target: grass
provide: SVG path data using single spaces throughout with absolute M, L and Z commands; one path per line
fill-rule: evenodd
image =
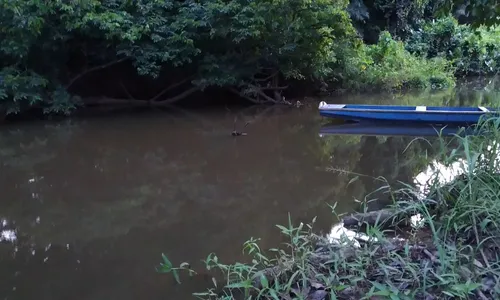
M 316 234 L 314 228 L 315 219 L 309 224 L 294 225 L 290 220 L 286 226 L 276 225 L 282 234 L 289 240 L 280 248 L 261 251 L 257 239 L 252 238 L 244 244 L 244 250 L 252 262 L 226 264 L 221 262 L 215 254 L 210 254 L 205 261 L 207 270 L 214 271 L 214 287 L 192 295 L 200 299 L 379 299 L 496 299 L 500 298 L 500 224 L 500 180 L 498 152 L 500 137 L 500 119 L 492 118 L 480 124 L 482 134 L 473 136 L 456 136 L 453 145 L 458 145 L 451 151 L 445 151 L 447 145 L 443 138 L 442 151 L 438 159 L 444 167 L 458 168 L 461 174 L 445 184 L 439 181 L 442 170 L 436 169 L 429 180 L 427 188 L 423 195 L 417 187 L 408 184 L 403 188 L 395 191 L 389 186 L 381 186 L 397 201 L 383 210 L 395 212 L 393 217 L 383 219 L 382 213 L 375 212 L 376 220 L 362 219 L 352 228 L 359 236 L 353 238 L 343 238 L 332 240 Z M 185 262 L 176 269 L 164 255 L 164 262 L 160 265 L 159 272 L 172 273 L 178 279 L 178 271 L 187 270 L 191 275 L 195 274 Z M 420 216 L 419 224 L 410 225 L 409 216 Z M 335 215 L 335 204 L 331 209 Z

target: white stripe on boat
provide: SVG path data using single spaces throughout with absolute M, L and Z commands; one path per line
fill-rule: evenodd
M 319 109 L 331 109 L 335 110 L 344 108 L 345 106 L 345 104 L 328 104 L 324 101 L 321 101 L 319 105 Z
M 427 111 L 426 106 L 416 106 L 416 111 L 426 111 L 426 109 Z
M 484 112 L 488 112 L 490 111 L 486 108 L 482 106 L 477 107 L 482 111 Z

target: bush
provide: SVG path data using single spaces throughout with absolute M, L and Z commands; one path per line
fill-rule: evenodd
M 500 70 L 500 26 L 489 27 L 481 26 L 476 29 L 467 24 L 463 25 L 458 24 L 457 20 L 452 17 L 448 17 L 423 23 L 419 29 L 414 31 L 408 40 L 405 48 L 412 53 L 419 56 L 429 58 L 440 57 L 445 58 L 452 62 L 455 67 L 457 75 L 485 75 L 498 73 Z
M 399 41 L 395 41 L 389 33 L 385 31 L 381 33 L 378 43 L 374 45 L 362 45 L 357 52 L 351 53 L 347 53 L 343 60 L 343 64 L 338 71 L 342 75 L 343 87 L 348 89 L 363 90 L 370 90 L 379 89 L 384 90 L 417 88 L 442 88 L 454 86 L 453 70 L 450 68 L 450 64 L 444 59 L 439 57 L 431 59 L 427 59 L 413 55 L 405 49 L 404 44 Z

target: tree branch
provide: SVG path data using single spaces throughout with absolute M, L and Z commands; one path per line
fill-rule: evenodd
M 259 82 L 267 81 L 279 74 L 279 71 L 275 71 L 275 72 L 268 76 L 268 77 L 261 79 L 255 79 L 254 77 L 254 81 Z
M 148 105 L 148 102 L 144 100 L 130 99 L 115 98 L 101 97 L 88 97 L 82 99 L 83 103 L 87 105 L 120 105 L 127 104 L 144 105 Z
M 150 100 L 132 99 L 115 98 L 101 97 L 90 97 L 82 99 L 85 105 L 124 105 L 126 104 L 131 105 L 156 106 L 169 105 L 182 99 L 190 95 L 195 92 L 200 90 L 200 87 L 195 86 L 175 96 L 161 101 L 151 102 Z
M 158 101 L 159 98 L 167 92 L 185 83 L 194 77 L 194 75 L 192 75 L 182 80 L 167 87 L 155 96 L 149 100 L 149 101 L 153 102 Z
M 176 96 L 159 101 L 154 101 L 156 102 L 147 101 L 152 105 L 169 105 L 180 100 L 194 93 L 195 92 L 200 90 L 200 88 L 196 86 L 193 87 Z
M 262 104 L 265 103 L 256 99 L 243 94 L 236 89 L 234 88 L 229 88 L 230 91 L 247 100 L 253 103 L 258 104 Z
M 129 98 L 130 99 L 135 100 L 137 99 L 133 97 L 130 93 L 126 87 L 123 83 L 124 82 L 120 81 L 120 84 L 124 91 L 127 95 Z
M 74 77 L 75 78 L 72 78 L 68 84 L 67 83 L 66 89 L 68 89 L 78 80 L 82 77 L 91 72 L 92 72 L 110 67 L 111 66 L 122 62 L 128 59 L 129 58 L 122 58 L 105 64 L 88 69 L 87 69 Z
M 265 99 L 270 102 L 277 104 L 279 102 L 274 99 L 270 97 L 263 92 L 261 88 L 251 85 L 249 85 L 252 89 Z
M 288 88 L 288 84 L 287 86 L 279 87 L 255 87 L 258 88 L 263 91 L 266 90 L 284 90 Z

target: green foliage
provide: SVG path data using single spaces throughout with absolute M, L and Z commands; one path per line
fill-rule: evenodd
M 383 32 L 381 35 L 377 44 L 367 46 L 363 45 L 358 53 L 346 53 L 346 57 L 339 73 L 343 75 L 343 84 L 345 88 L 366 90 L 381 89 L 386 90 L 406 88 L 441 88 L 454 86 L 454 82 L 453 73 L 448 62 L 443 58 L 428 59 L 417 57 L 408 52 L 402 42 L 394 40 L 388 32 Z
M 499 24 L 500 20 L 498 17 L 500 14 L 500 7 L 497 0 L 483 0 L 479 1 L 473 0 L 437 0 L 438 4 L 435 15 L 438 17 L 443 17 L 447 15 L 452 14 L 462 19 L 469 24 L 476 28 L 484 25 L 489 26 Z
M 181 283 L 179 272 L 182 270 L 186 270 L 190 276 L 196 275 L 196 272 L 191 269 L 189 264 L 185 262 L 181 263 L 179 267 L 174 267 L 170 260 L 168 258 L 165 254 L 162 254 L 162 259 L 163 261 L 157 269 L 157 272 L 162 273 L 172 273 L 175 279 L 178 284 L 182 284 Z
M 397 1 L 391 0 L 352 0 L 349 9 L 350 14 L 354 21 L 357 28 L 363 33 L 365 40 L 373 42 L 381 31 L 388 31 L 397 38 L 406 39 L 411 33 L 412 28 L 423 21 L 430 21 L 437 18 L 442 18 L 452 15 L 460 20 L 461 24 L 469 24 L 474 28 L 499 24 L 500 20 L 496 17 L 500 14 L 500 7 L 496 0 L 472 1 L 474 0 L 401 0 Z
M 397 1 L 391 0 L 352 0 L 349 9 L 350 14 L 357 29 L 362 33 L 364 40 L 371 44 L 376 42 L 381 32 L 385 31 L 389 31 L 393 37 L 404 39 L 410 34 L 412 27 L 422 21 L 433 17 L 436 9 L 440 4 L 441 0 L 401 0 Z
M 0 69 L 2 73 L 22 75 L 25 81 L 21 88 L 19 84 L 20 76 L 15 84 L 10 77 L 2 81 L 2 100 L 8 114 L 18 112 L 23 108 L 37 104 L 45 108 L 46 112 L 68 111 L 74 108 L 73 99 L 64 93 L 77 81 L 90 72 L 107 67 L 119 62 L 131 63 L 136 69 L 138 75 L 158 79 L 161 73 L 181 68 L 195 88 L 202 90 L 209 86 L 229 87 L 255 100 L 281 101 L 282 81 L 321 78 L 330 72 L 329 64 L 337 58 L 331 47 L 334 43 L 355 38 L 355 32 L 346 9 L 347 1 L 311 0 L 276 1 L 259 0 L 250 2 L 241 0 L 223 1 L 117 1 L 113 0 L 101 1 L 74 2 L 4 1 L 0 3 L 0 18 L 4 25 L 0 30 Z
M 442 57 L 452 61 L 459 74 L 482 74 L 496 72 L 499 64 L 499 28 L 479 27 L 477 32 L 450 19 L 424 24 L 421 31 L 410 32 L 410 28 L 417 26 L 446 3 L 426 0 L 412 1 L 373 0 L 357 1 L 308 0 L 274 1 L 265 0 L 153 1 L 40 1 L 0 0 L 0 40 L 0 109 L 4 114 L 17 113 L 32 107 L 43 109 L 46 113 L 69 113 L 87 101 L 75 96 L 92 94 L 92 86 L 84 80 L 103 70 L 120 64 L 120 68 L 132 67 L 134 74 L 115 70 L 112 74 L 114 82 L 141 80 L 154 83 L 156 89 L 169 91 L 168 96 L 156 98 L 144 92 L 138 97 L 148 104 L 170 104 L 196 91 L 202 91 L 210 87 L 225 88 L 254 102 L 281 102 L 287 85 L 298 80 L 321 81 L 336 78 L 347 88 L 355 89 L 380 88 L 385 89 L 443 87 L 452 85 L 448 66 Z M 364 45 L 353 25 L 353 20 L 362 35 L 380 36 L 378 43 L 370 46 Z M 406 37 L 411 35 L 407 49 L 413 53 L 436 59 L 417 58 L 404 51 L 402 44 L 391 37 Z M 115 97 L 132 97 L 121 87 L 108 92 Z M 166 87 L 183 82 L 183 90 L 176 93 Z
M 457 20 L 452 17 L 447 17 L 429 22 L 424 22 L 419 29 L 414 31 L 412 35 L 408 40 L 406 48 L 412 53 L 426 58 L 441 57 L 445 58 L 453 63 L 456 69 L 457 75 L 476 75 L 495 74 L 500 71 L 500 27 L 488 27 L 482 26 L 476 29 L 468 25 L 459 25 Z

